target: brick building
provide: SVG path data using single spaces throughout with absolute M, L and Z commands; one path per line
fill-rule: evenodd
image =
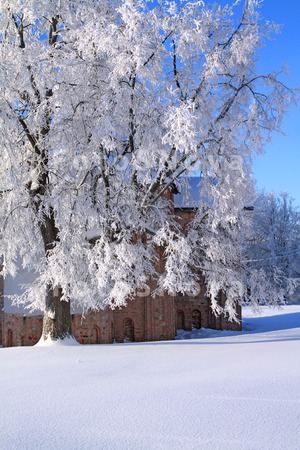
M 127 307 L 113 310 L 109 309 L 84 314 L 76 313 L 72 314 L 72 323 L 74 336 L 80 343 L 84 344 L 141 341 L 170 340 L 175 338 L 177 329 L 208 328 L 238 330 L 242 328 L 240 323 L 230 322 L 223 315 L 216 317 L 212 312 L 209 299 L 205 295 L 205 285 L 199 279 L 200 291 L 196 296 L 182 295 L 171 296 L 165 293 L 152 298 L 151 292 L 155 286 L 151 281 L 149 292 L 138 292 L 136 298 L 128 303 Z M 34 345 L 40 338 L 42 331 L 42 315 L 24 314 L 24 311 L 11 311 L 8 306 L 8 300 L 4 301 L 4 281 L 0 279 L 0 343 L 5 347 L 13 346 Z M 183 226 L 190 222 L 196 211 L 193 207 L 182 207 L 178 200 L 179 206 L 175 208 L 175 212 Z M 224 304 L 225 298 L 224 294 L 220 293 L 220 305 Z M 237 313 L 241 318 L 241 307 Z

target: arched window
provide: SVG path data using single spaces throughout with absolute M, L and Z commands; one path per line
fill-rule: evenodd
M 124 322 L 124 342 L 134 342 L 135 338 L 134 333 L 134 325 L 132 320 L 130 319 L 125 319 Z
M 100 328 L 98 326 L 94 326 L 92 330 L 91 343 L 98 344 L 100 344 Z
M 185 329 L 185 325 L 184 312 L 182 311 L 177 311 L 177 329 Z
M 201 327 L 201 313 L 198 309 L 192 311 L 192 328 L 200 329 Z
M 11 329 L 8 329 L 7 334 L 7 347 L 12 347 L 13 343 L 13 333 Z

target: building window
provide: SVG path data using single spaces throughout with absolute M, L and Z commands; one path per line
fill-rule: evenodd
M 177 329 L 185 329 L 185 325 L 184 312 L 182 311 L 177 311 Z
M 12 347 L 13 343 L 13 333 L 11 329 L 8 329 L 7 334 L 7 347 Z
M 124 342 L 134 342 L 135 338 L 134 333 L 134 328 L 133 321 L 130 319 L 125 319 L 124 324 Z
M 192 311 L 192 328 L 200 329 L 201 327 L 201 315 L 200 311 L 196 309 Z

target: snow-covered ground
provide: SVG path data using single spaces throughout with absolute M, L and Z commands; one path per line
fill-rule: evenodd
M 197 339 L 192 339 L 163 342 L 89 346 L 67 346 L 57 345 L 0 349 L 0 450 L 79 449 L 173 449 L 300 450 L 300 306 L 288 306 L 280 311 L 264 308 L 262 317 L 254 317 L 250 309 L 244 309 L 244 329 L 242 333 L 199 330 Z

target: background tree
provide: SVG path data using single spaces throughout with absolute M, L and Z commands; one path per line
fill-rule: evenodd
M 282 193 L 277 196 L 273 193 L 261 193 L 255 200 L 253 214 L 253 227 L 250 233 L 250 237 L 247 243 L 247 252 L 249 267 L 256 270 L 258 274 L 267 275 L 268 277 L 269 289 L 262 293 L 258 283 L 252 287 L 251 292 L 254 303 L 269 301 L 276 291 L 278 300 L 283 302 L 290 297 L 296 287 L 300 285 L 300 213 L 297 207 L 293 205 L 293 201 L 287 193 Z
M 5 255 L 3 274 L 16 274 L 18 257 L 25 268 L 36 271 L 36 280 L 18 300 L 45 310 L 43 336 L 55 339 L 71 335 L 70 302 L 89 308 L 114 307 L 124 305 L 147 280 L 148 275 L 157 276 L 159 288 L 182 292 L 195 289 L 195 269 L 204 273 L 214 312 L 221 313 L 216 297 L 220 289 L 227 291 L 226 313 L 235 318 L 235 305 L 245 285 L 245 270 L 241 258 L 241 231 L 248 220 L 242 209 L 251 183 L 249 162 L 253 152 L 261 151 L 264 141 L 272 131 L 279 129 L 286 106 L 291 104 L 295 95 L 280 82 L 278 73 L 259 75 L 255 72 L 256 51 L 276 26 L 260 20 L 258 0 L 247 1 L 243 9 L 238 6 L 208 6 L 198 1 L 174 2 L 135 0 L 71 1 L 3 0 L 0 7 L 0 129 L 1 152 L 0 187 L 1 252 Z M 183 234 L 167 204 L 166 192 L 175 183 L 189 195 L 185 180 L 196 171 L 201 173 L 201 192 L 197 215 L 187 234 Z M 156 249 L 159 244 L 165 248 L 165 270 L 163 274 L 155 274 Z M 140 235 L 148 236 L 146 245 Z

